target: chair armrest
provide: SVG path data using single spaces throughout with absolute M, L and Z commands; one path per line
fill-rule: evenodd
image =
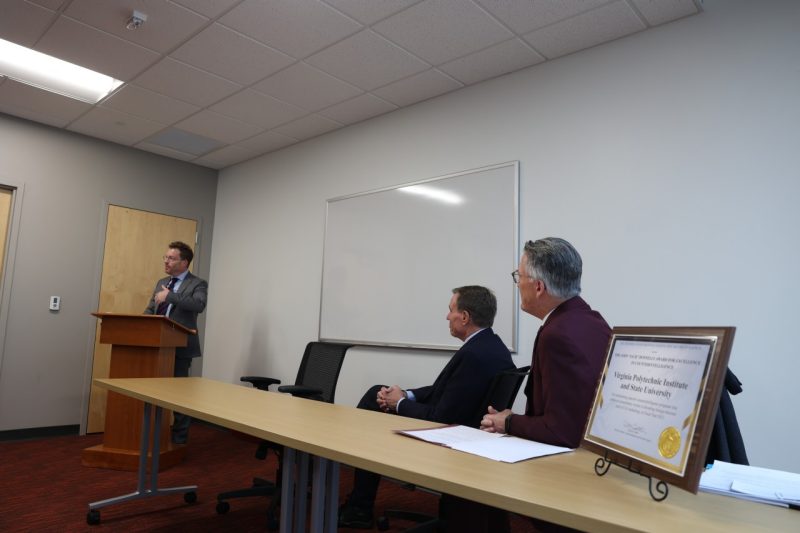
M 302 385 L 286 385 L 278 387 L 278 392 L 284 393 L 288 393 L 294 396 L 311 399 L 316 399 L 321 398 L 323 391 L 320 389 Z
M 254 387 L 260 390 L 268 390 L 269 385 L 276 385 L 282 382 L 278 379 L 266 377 L 254 376 L 242 376 L 239 381 L 247 382 L 251 383 Z

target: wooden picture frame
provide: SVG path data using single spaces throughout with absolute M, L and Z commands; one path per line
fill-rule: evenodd
M 665 499 L 667 490 L 665 482 L 693 493 L 697 492 L 714 423 L 735 332 L 735 327 L 619 327 L 613 329 L 602 376 L 597 388 L 581 446 L 602 456 L 607 465 L 614 464 L 651 478 L 651 494 L 655 499 Z M 653 495 L 652 482 L 654 478 L 660 480 L 661 498 Z

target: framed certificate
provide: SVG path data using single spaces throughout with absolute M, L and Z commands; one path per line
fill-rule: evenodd
M 597 388 L 593 405 L 581 446 L 603 456 L 606 461 L 695 493 L 699 484 L 735 331 L 734 327 L 688 327 L 666 328 L 642 327 L 620 327 L 613 330 L 602 377 Z

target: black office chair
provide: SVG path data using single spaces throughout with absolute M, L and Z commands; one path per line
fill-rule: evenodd
M 277 388 L 277 392 L 288 393 L 298 397 L 333 403 L 338 378 L 346 352 L 352 345 L 323 342 L 310 342 L 306 347 L 294 385 L 284 385 Z M 275 483 L 256 476 L 251 487 L 225 492 L 218 494 L 216 510 L 218 514 L 226 514 L 230 509 L 229 499 L 256 496 L 271 496 L 270 504 L 267 511 L 267 525 L 269 530 L 277 530 L 279 525 L 277 510 L 280 502 L 281 458 L 282 446 L 268 441 L 264 441 L 259 444 L 255 455 L 257 459 L 264 460 L 267 456 L 270 448 L 278 455 L 278 470 Z M 280 380 L 268 377 L 252 376 L 242 376 L 241 381 L 248 382 L 260 390 L 268 390 L 269 386 L 281 384 Z
M 499 411 L 512 407 L 518 392 L 525 378 L 529 374 L 530 366 L 526 366 L 517 369 L 500 372 L 494 377 L 469 425 L 473 427 L 479 427 L 484 414 L 488 412 L 488 406 L 492 406 Z M 444 523 L 441 516 L 433 516 L 416 512 L 397 509 L 386 509 L 382 516 L 378 518 L 377 525 L 379 530 L 384 531 L 389 530 L 389 523 L 391 519 L 405 520 L 417 523 L 414 527 L 404 530 L 408 532 L 420 532 L 437 531 L 443 529 Z M 404 487 L 415 490 L 415 486 L 411 484 L 404 484 Z

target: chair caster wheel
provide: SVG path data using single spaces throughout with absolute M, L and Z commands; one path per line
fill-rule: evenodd
M 92 525 L 96 525 L 100 523 L 100 512 L 97 510 L 90 510 L 87 514 L 87 524 Z
M 219 501 L 216 506 L 216 512 L 221 515 L 223 515 L 229 512 L 230 508 L 230 506 L 229 502 L 225 501 Z
M 197 493 L 193 491 L 191 491 L 184 494 L 184 501 L 189 504 L 194 504 L 197 500 Z
M 388 517 L 384 516 L 380 516 L 379 518 L 378 516 L 376 523 L 378 530 L 383 531 L 388 531 L 390 526 Z

